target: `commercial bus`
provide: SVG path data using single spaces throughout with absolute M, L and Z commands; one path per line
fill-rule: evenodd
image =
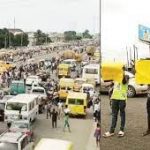
M 100 65 L 98 64 L 90 64 L 88 65 L 87 65 L 83 67 L 82 78 L 89 79 L 94 79 L 96 83 L 96 84 L 100 84 Z
M 6 122 L 10 122 L 16 120 L 20 119 L 19 118 L 19 115 L 23 116 L 22 117 L 22 119 L 27 120 L 31 122 L 37 117 L 38 113 L 38 108 L 39 110 L 38 103 L 38 95 L 28 94 L 20 94 L 16 96 L 7 101 L 5 107 L 5 120 Z

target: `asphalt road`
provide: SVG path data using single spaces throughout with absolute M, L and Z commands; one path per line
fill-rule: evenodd
M 59 121 L 58 119 L 58 127 L 53 129 L 52 126 L 51 119 L 46 119 L 46 114 L 40 114 L 38 118 L 33 125 L 33 127 L 35 135 L 35 143 L 37 143 L 40 139 L 41 138 L 54 138 L 58 139 L 67 140 L 73 142 L 74 146 L 74 150 L 86 150 L 89 139 L 93 125 L 92 115 L 91 112 L 89 112 L 86 119 L 80 118 L 70 118 L 69 123 L 70 121 L 71 131 L 72 132 L 68 132 L 67 127 L 65 133 L 63 130 L 63 119 L 62 117 Z
M 139 97 L 133 98 L 128 99 L 127 103 L 126 112 L 126 122 L 125 137 L 121 138 L 118 138 L 117 135 L 120 125 L 120 115 L 119 117 L 115 136 L 107 138 L 101 138 L 101 150 L 149 150 L 150 148 L 150 136 L 148 136 L 142 137 L 142 133 L 147 129 L 146 110 L 146 97 L 140 96 Z M 102 119 L 102 134 L 107 131 L 109 131 L 111 120 L 111 116 L 110 112 L 108 96 L 101 96 L 102 104 L 101 103 L 102 115 L 101 113 Z

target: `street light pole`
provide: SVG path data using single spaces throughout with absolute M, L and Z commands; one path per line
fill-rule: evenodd
M 23 33 L 21 33 L 21 48 L 23 44 Z

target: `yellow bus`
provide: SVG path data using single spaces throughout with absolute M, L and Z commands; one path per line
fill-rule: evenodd
M 81 115 L 86 116 L 87 100 L 87 95 L 86 93 L 76 92 L 70 92 L 67 97 L 66 104 L 68 107 L 70 111 L 70 114 L 73 115 Z
M 71 142 L 62 140 L 56 139 L 42 138 L 35 147 L 34 150 L 73 150 L 73 143 Z

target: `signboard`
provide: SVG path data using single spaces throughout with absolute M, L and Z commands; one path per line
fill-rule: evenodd
M 150 59 L 146 59 L 144 60 L 137 60 L 135 64 L 135 69 L 136 71 L 135 76 L 135 80 L 137 84 L 150 84 L 150 66 L 149 68 L 150 64 Z
M 138 33 L 139 39 L 145 42 L 148 42 L 149 44 L 150 40 L 150 28 L 146 27 L 142 25 L 139 25 L 138 29 Z
M 124 64 L 122 63 L 117 63 L 114 62 L 110 63 L 102 63 L 101 68 L 101 72 L 102 78 L 104 81 L 111 80 L 119 82 L 119 83 L 122 82 L 123 75 L 124 71 L 123 70 Z

